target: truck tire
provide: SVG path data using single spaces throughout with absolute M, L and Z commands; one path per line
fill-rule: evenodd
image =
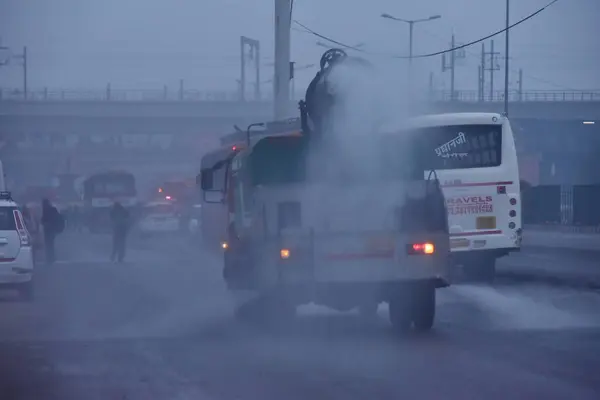
M 389 318 L 393 328 L 395 332 L 401 334 L 405 333 L 410 330 L 412 321 L 411 308 L 410 302 L 408 296 L 396 296 L 389 301 Z
M 414 325 L 416 331 L 423 332 L 431 330 L 434 324 L 436 305 L 436 289 L 431 283 L 418 288 L 417 288 L 413 294 L 412 305 L 413 316 L 412 317 Z

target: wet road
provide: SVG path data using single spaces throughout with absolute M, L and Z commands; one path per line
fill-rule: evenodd
M 14 301 L 8 292 L 0 300 L 0 399 L 128 399 L 211 399 L 215 400 L 254 399 L 455 399 L 481 398 L 494 399 L 600 399 L 600 383 L 597 378 L 600 365 L 600 293 L 502 279 L 495 286 L 459 285 L 438 292 L 438 317 L 435 330 L 427 335 L 394 336 L 387 322 L 385 307 L 380 308 L 380 320 L 367 324 L 351 313 L 341 314 L 311 306 L 301 308 L 297 320 L 275 333 L 236 324 L 220 276 L 219 266 L 214 257 L 195 253 L 185 240 L 171 241 L 152 240 L 134 244 L 125 265 L 107 263 L 107 239 L 71 236 L 72 250 L 63 252 L 64 261 L 50 268 L 38 268 L 36 301 L 30 304 Z M 502 260 L 500 268 L 510 270 L 566 265 L 591 270 L 598 265 L 584 253 L 554 252 L 537 249 Z

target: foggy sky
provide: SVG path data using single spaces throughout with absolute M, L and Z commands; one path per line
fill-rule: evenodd
M 3 44 L 18 53 L 25 44 L 29 47 L 29 88 L 102 88 L 108 82 L 118 89 L 158 89 L 165 85 L 176 89 L 179 79 L 184 79 L 186 87 L 202 90 L 224 90 L 234 92 L 239 74 L 239 36 L 244 35 L 261 41 L 262 50 L 262 81 L 269 81 L 272 75 L 273 45 L 273 0 L 0 0 L 0 35 Z M 504 0 L 421 0 L 417 1 L 379 0 L 295 0 L 294 17 L 316 31 L 349 44 L 366 43 L 365 48 L 377 52 L 408 54 L 408 25 L 379 18 L 382 12 L 409 19 L 428 17 L 433 14 L 442 14 L 442 19 L 415 26 L 415 54 L 431 52 L 447 48 L 453 31 L 458 42 L 468 42 L 504 27 Z M 600 0 L 562 0 L 538 16 L 513 30 L 511 34 L 511 70 L 524 69 L 524 90 L 600 89 L 599 57 L 600 49 Z M 318 38 L 303 32 L 296 26 L 292 32 L 292 59 L 300 65 L 317 62 L 324 49 L 316 45 Z M 481 44 L 467 49 L 468 58 L 457 66 L 456 89 L 476 89 Z M 449 89 L 449 73 L 442 74 L 440 57 L 416 61 L 415 68 L 422 73 L 419 79 L 425 85 L 429 71 L 434 72 L 436 87 Z M 546 4 L 548 0 L 512 0 L 510 17 L 515 21 Z M 21 71 L 15 60 L 12 65 L 0 67 L 0 86 L 21 87 Z M 386 65 L 391 76 L 397 71 L 404 71 L 407 62 L 376 56 L 375 61 Z M 305 87 L 316 69 L 298 71 L 298 89 Z M 504 52 L 504 35 L 495 38 L 496 49 Z M 498 90 L 503 86 L 503 71 L 497 71 L 495 80 Z M 511 82 L 516 89 L 517 74 L 511 72 Z M 262 85 L 264 92 L 272 91 L 270 82 Z

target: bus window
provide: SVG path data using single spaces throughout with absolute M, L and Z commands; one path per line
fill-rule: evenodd
M 424 170 L 435 169 L 460 169 L 494 167 L 500 165 L 502 161 L 502 125 L 455 125 L 451 126 L 428 127 L 415 130 L 417 151 Z

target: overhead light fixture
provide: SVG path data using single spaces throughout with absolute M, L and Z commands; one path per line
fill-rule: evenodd
M 583 124 L 586 125 L 594 125 L 595 123 L 595 121 L 583 121 Z

